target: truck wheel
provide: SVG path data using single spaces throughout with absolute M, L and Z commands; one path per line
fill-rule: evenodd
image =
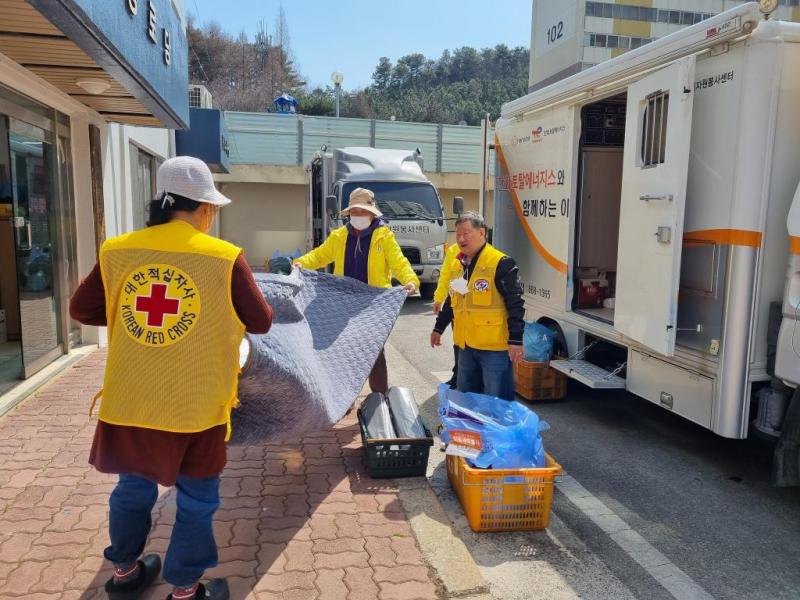
M 421 297 L 425 300 L 432 300 L 437 286 L 435 283 L 422 283 L 420 287 L 420 291 Z

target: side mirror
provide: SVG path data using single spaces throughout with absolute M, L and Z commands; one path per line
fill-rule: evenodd
M 336 195 L 328 195 L 326 198 L 326 212 L 331 215 L 335 215 L 338 211 L 337 212 L 338 204 L 338 199 Z
M 453 213 L 456 215 L 461 215 L 464 211 L 464 198 L 456 195 L 453 199 Z

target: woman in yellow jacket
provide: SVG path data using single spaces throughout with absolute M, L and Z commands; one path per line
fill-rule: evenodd
M 349 223 L 333 231 L 322 245 L 296 260 L 293 266 L 314 270 L 334 264 L 334 275 L 351 277 L 375 287 L 389 288 L 394 277 L 405 287 L 407 294 L 413 294 L 419 287 L 420 283 L 408 260 L 403 254 L 393 234 L 382 219 L 382 214 L 377 207 L 373 192 L 364 188 L 357 188 L 350 194 L 348 207 L 340 212 L 340 216 L 349 216 Z M 386 392 L 388 388 L 388 375 L 385 357 L 382 350 L 369 376 L 370 389 L 374 392 Z

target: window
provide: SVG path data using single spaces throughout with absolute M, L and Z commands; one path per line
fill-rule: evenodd
M 131 173 L 133 208 L 133 228 L 138 229 L 144 227 L 148 218 L 149 204 L 156 196 L 156 173 L 161 161 L 157 158 L 131 143 L 130 148 Z
M 442 218 L 442 210 L 439 198 L 434 187 L 427 183 L 394 182 L 355 182 L 345 183 L 342 188 L 342 208 L 347 208 L 350 194 L 356 187 L 363 187 L 372 191 L 375 195 L 375 199 L 378 207 L 387 219 L 399 221 L 406 220 L 429 220 Z
M 669 92 L 663 92 L 659 91 L 647 96 L 642 124 L 641 147 L 641 168 L 653 167 L 665 162 L 665 154 L 669 97 Z
M 612 48 L 617 48 L 626 50 L 639 48 L 641 46 L 654 41 L 655 38 L 644 38 L 624 36 L 609 34 L 585 33 L 584 42 L 584 46 L 589 47 Z
M 660 9 L 609 2 L 587 1 L 585 10 L 586 16 L 619 19 L 648 22 L 670 23 L 677 25 L 691 25 L 712 15 L 697 12 Z M 780 0 L 784 4 L 789 4 L 795 6 L 800 4 L 800 0 Z

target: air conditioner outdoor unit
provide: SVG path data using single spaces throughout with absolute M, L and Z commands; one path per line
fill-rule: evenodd
M 189 87 L 189 106 L 193 108 L 212 108 L 212 98 L 211 94 L 205 86 L 196 84 L 191 84 Z

